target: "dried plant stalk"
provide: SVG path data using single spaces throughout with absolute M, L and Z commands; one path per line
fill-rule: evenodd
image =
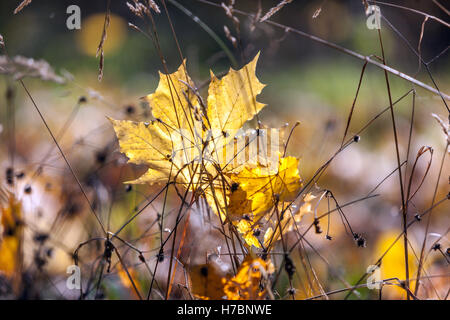
M 263 22 L 270 18 L 276 13 L 280 10 L 286 5 L 292 2 L 294 0 L 283 0 L 274 7 L 271 8 L 260 20 L 260 22 Z
M 105 42 L 107 38 L 107 30 L 109 26 L 110 22 L 110 0 L 108 0 L 106 13 L 105 15 L 105 19 L 101 39 L 97 49 L 96 56 L 96 57 L 100 56 L 98 80 L 101 81 L 103 77 L 104 61 L 104 51 L 103 47 Z
M 0 58 L 0 74 L 12 75 L 15 80 L 21 79 L 25 77 L 30 77 L 39 78 L 46 81 L 52 81 L 58 83 L 63 83 L 67 80 L 56 74 L 53 69 L 49 64 L 49 63 L 41 59 L 39 60 L 35 60 L 32 58 L 28 58 L 21 56 L 15 56 L 12 58 L 2 55 Z
M 23 0 L 16 8 L 14 11 L 14 14 L 16 14 L 20 12 L 24 8 L 29 5 L 32 1 L 33 0 Z

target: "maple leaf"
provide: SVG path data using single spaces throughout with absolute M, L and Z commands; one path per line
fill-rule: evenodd
M 299 159 L 292 157 L 285 157 L 279 159 L 276 169 L 259 164 L 255 166 L 246 165 L 237 172 L 231 171 L 226 173 L 231 187 L 229 191 L 217 197 L 206 191 L 206 196 L 208 203 L 212 204 L 216 207 L 214 211 L 222 213 L 222 221 L 227 217 L 233 222 L 248 244 L 260 248 L 259 243 L 253 234 L 253 230 L 261 218 L 272 208 L 279 203 L 295 200 L 302 185 L 302 181 L 299 175 L 298 166 Z M 250 219 L 252 223 L 247 222 L 244 218 Z
M 128 182 L 137 184 L 166 182 L 176 177 L 177 181 L 184 184 L 190 183 L 193 190 L 199 182 L 199 178 L 193 160 L 212 156 L 212 160 L 220 161 L 215 155 L 230 141 L 245 122 L 253 118 L 265 105 L 256 102 L 256 97 L 264 87 L 255 76 L 255 71 L 259 53 L 250 63 L 238 71 L 232 70 L 220 80 L 211 72 L 207 110 L 203 112 L 199 99 L 195 93 L 195 86 L 187 74 L 184 61 L 175 73 L 167 74 L 160 73 L 160 80 L 156 91 L 145 98 L 149 103 L 155 120 L 147 123 L 110 119 L 119 141 L 120 151 L 128 157 L 130 163 L 143 164 L 149 167 L 148 171 L 136 180 Z M 205 166 L 214 173 L 211 162 L 207 162 Z M 212 137 L 205 134 L 206 129 L 212 133 Z
M 211 263 L 198 265 L 194 267 L 189 271 L 190 279 L 191 290 L 194 295 L 195 296 L 200 299 L 205 300 L 213 299 L 214 300 L 222 299 L 225 295 L 224 291 L 225 275 L 224 271 L 221 268 L 216 262 L 209 262 Z
M 239 166 L 229 162 L 222 166 L 224 158 L 223 149 L 233 143 L 236 135 L 245 123 L 255 117 L 265 105 L 256 101 L 256 96 L 260 94 L 265 85 L 260 82 L 256 76 L 256 66 L 259 55 L 258 53 L 253 60 L 239 70 L 231 70 L 219 80 L 211 71 L 211 80 L 208 91 L 207 105 L 205 106 L 186 70 L 186 61 L 172 74 L 159 74 L 160 80 L 156 91 L 145 98 L 152 109 L 154 120 L 149 122 L 137 122 L 110 119 L 119 141 L 120 151 L 128 157 L 130 163 L 148 166 L 147 172 L 137 179 L 126 183 L 144 184 L 176 182 L 185 186 L 195 192 L 199 190 L 215 213 L 219 215 L 222 222 L 231 221 L 235 224 L 247 243 L 260 248 L 258 240 L 253 233 L 254 224 L 241 220 L 247 213 L 257 220 L 279 202 L 294 200 L 301 185 L 301 181 L 298 171 L 298 159 L 291 157 L 280 158 L 274 169 L 267 163 L 258 162 L 257 167 Z

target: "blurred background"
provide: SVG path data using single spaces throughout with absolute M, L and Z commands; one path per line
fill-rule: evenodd
M 96 55 L 104 24 L 107 1 L 64 1 L 35 0 L 17 14 L 12 14 L 20 1 L 1 1 L 0 6 L 0 31 L 10 57 L 20 56 L 47 61 L 58 76 L 66 79 L 64 84 L 28 77 L 24 81 L 76 173 L 108 230 L 117 229 L 159 191 L 157 187 L 129 186 L 122 183 L 140 175 L 146 168 L 128 165 L 118 149 L 114 132 L 106 117 L 144 121 L 151 118 L 150 109 L 139 99 L 155 90 L 162 65 L 158 53 L 148 34 L 149 26 L 131 12 L 124 1 L 110 1 L 111 16 L 104 49 L 103 80 L 98 81 L 99 59 Z M 261 51 L 256 74 L 266 86 L 258 100 L 269 105 L 262 111 L 260 119 L 267 127 L 289 129 L 299 120 L 290 140 L 287 154 L 300 158 L 300 174 L 305 182 L 339 149 L 363 68 L 363 61 L 281 28 L 235 13 L 239 21 L 239 33 L 224 9 L 201 1 L 184 0 L 167 6 L 189 73 L 198 86 L 208 80 L 210 68 L 217 74 L 242 66 Z M 389 105 L 384 72 L 370 63 L 365 70 L 347 138 L 359 133 L 361 138 L 338 155 L 317 183 L 317 188 L 330 190 L 341 205 L 366 196 L 376 187 L 377 196 L 342 209 L 354 231 L 365 236 L 366 248 L 357 247 L 352 235 L 347 232 L 338 213 L 331 215 L 329 231 L 333 241 L 325 240 L 325 234 L 308 233 L 307 239 L 314 249 L 305 245 L 306 258 L 299 253 L 293 258 L 299 272 L 294 281 L 297 299 L 320 295 L 319 284 L 327 292 L 354 284 L 401 233 L 402 220 L 398 175 L 393 173 L 397 164 L 390 113 L 385 112 L 360 133 L 360 129 Z M 73 252 L 81 242 L 100 235 L 100 231 L 76 183 L 22 86 L 9 74 L 0 77 L 0 162 L 3 190 L 13 193 L 20 204 L 24 221 L 24 257 L 20 264 L 22 279 L 19 290 L 5 280 L 1 286 L 4 297 L 43 298 L 76 298 L 79 292 L 66 289 L 66 266 L 73 264 Z M 401 161 L 406 160 L 413 114 L 411 142 L 406 177 L 407 182 L 417 153 L 423 145 L 434 150 L 429 170 L 429 152 L 420 157 L 411 183 L 414 191 L 425 177 L 409 208 L 408 222 L 449 193 L 446 138 L 433 113 L 447 123 L 448 110 L 440 97 L 390 74 L 390 88 L 394 102 L 412 89 L 417 89 L 413 110 L 413 95 L 409 94 L 395 106 Z M 413 50 L 420 52 L 440 90 L 450 94 L 450 33 L 448 13 L 431 0 L 396 1 L 396 4 L 433 15 L 423 25 L 424 15 L 379 3 L 382 14 L 397 31 L 381 20 L 384 51 L 388 65 L 432 86 L 429 74 Z M 367 56 L 382 56 L 377 31 L 367 29 L 363 3 L 359 1 L 293 1 L 272 16 L 270 20 L 321 38 Z M 411 278 L 415 277 L 424 237 L 427 237 L 425 275 L 442 275 L 423 280 L 420 298 L 445 299 L 449 289 L 448 251 L 449 201 L 433 208 L 430 226 L 425 236 L 427 217 L 409 229 Z M 137 298 L 117 260 L 100 286 L 96 286 L 103 243 L 92 241 L 80 250 L 79 256 L 91 298 Z M 156 263 L 160 240 L 158 218 L 163 201 L 158 199 L 124 230 L 123 238 L 143 248 L 151 270 Z M 162 12 L 153 14 L 162 52 L 171 72 L 180 65 L 180 58 L 167 17 L 160 2 L 156 1 Z M 399 240 L 382 261 L 382 278 L 405 278 L 403 243 Z M 123 247 L 125 259 L 132 265 L 133 276 L 144 293 L 150 286 L 148 272 L 131 248 Z M 253 14 L 264 14 L 280 1 L 236 1 L 235 8 Z M 211 243 L 197 244 L 194 221 L 190 227 L 192 244 L 202 258 L 216 251 L 221 244 L 218 235 L 211 235 Z M 81 30 L 68 30 L 66 8 L 74 3 L 81 8 Z M 393 286 L 383 288 L 383 298 L 404 298 L 404 291 Z M 359 289 L 351 298 L 378 298 L 378 290 Z M 287 276 L 282 276 L 276 287 L 278 297 L 285 298 L 288 285 Z M 167 278 L 167 260 L 162 262 L 156 277 Z M 304 230 L 314 221 L 312 214 L 304 217 L 300 227 Z M 177 208 L 176 194 L 169 194 L 169 208 Z M 186 284 L 185 274 L 179 267 L 176 281 Z M 311 270 L 306 264 L 311 265 L 317 278 L 307 285 Z M 234 46 L 223 26 L 240 42 Z M 317 207 L 320 214 L 327 211 L 326 200 Z M 7 182 L 9 168 L 14 170 L 13 184 Z M 431 248 L 436 240 L 442 245 L 441 251 Z M 172 298 L 186 298 L 181 289 Z M 185 252 L 184 265 L 194 258 Z M 345 297 L 345 292 L 329 296 L 334 299 Z M 138 26 L 144 32 L 128 27 L 129 23 Z M 441 171 L 441 178 L 436 190 L 437 178 Z M 328 229 L 324 219 L 322 229 Z

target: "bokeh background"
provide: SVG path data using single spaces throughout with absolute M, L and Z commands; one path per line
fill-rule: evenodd
M 106 117 L 141 120 L 150 118 L 150 109 L 139 99 L 155 90 L 162 65 L 151 39 L 128 26 L 129 21 L 146 31 L 147 26 L 129 11 L 125 1 L 111 1 L 111 20 L 105 45 L 104 77 L 98 82 L 99 59 L 96 53 L 103 29 L 106 1 L 52 1 L 36 0 L 17 14 L 12 14 L 19 1 L 1 1 L 0 6 L 0 33 L 4 38 L 9 56 L 21 56 L 48 61 L 57 74 L 69 79 L 64 85 L 28 77 L 24 81 L 53 132 L 60 134 L 60 144 L 105 223 L 113 230 L 122 225 L 142 202 L 153 197 L 158 189 L 141 186 L 129 188 L 122 183 L 139 175 L 144 169 L 128 165 L 119 153 L 113 131 Z M 198 86 L 208 79 L 210 68 L 217 74 L 226 71 L 233 63 L 220 44 L 185 12 L 196 15 L 227 47 L 239 67 L 261 52 L 256 75 L 267 85 L 258 100 L 267 104 L 260 118 L 269 128 L 291 127 L 296 121 L 300 121 L 289 143 L 288 154 L 300 157 L 300 174 L 305 181 L 339 149 L 349 112 L 357 89 L 363 62 L 311 40 L 239 15 L 241 47 L 236 48 L 225 35 L 224 25 L 237 37 L 234 25 L 223 9 L 193 0 L 182 0 L 183 11 L 168 2 L 168 9 L 190 73 Z M 22 204 L 26 223 L 23 272 L 30 276 L 21 293 L 25 298 L 72 298 L 78 294 L 65 287 L 66 269 L 78 244 L 98 235 L 98 230 L 76 184 L 22 87 L 9 76 L 1 76 L 0 81 L 0 165 L 2 177 L 13 162 L 17 181 L 13 190 Z M 344 212 L 354 230 L 364 235 L 368 246 L 359 249 L 336 214 L 331 216 L 330 227 L 331 242 L 325 239 L 325 234 L 309 233 L 307 238 L 315 249 L 306 246 L 307 259 L 295 258 L 299 275 L 296 279 L 297 298 L 311 297 L 319 293 L 317 285 L 308 289 L 301 264 L 311 264 L 324 291 L 335 290 L 356 282 L 401 232 L 400 196 L 398 177 L 394 174 L 383 182 L 375 192 L 378 196 L 345 208 Z M 390 114 L 386 111 L 361 134 L 361 140 L 338 155 L 317 184 L 318 188 L 331 190 L 340 204 L 364 197 L 397 167 Z M 361 1 L 295 1 L 282 8 L 271 20 L 322 38 L 365 55 L 381 56 L 377 31 L 366 28 L 366 18 Z M 431 167 L 408 212 L 409 219 L 430 208 L 446 144 L 442 128 L 430 114 L 435 113 L 447 124 L 448 112 L 440 98 L 397 77 L 389 74 L 392 96 L 394 101 L 411 89 L 416 89 L 413 129 L 407 176 L 420 146 L 431 146 L 434 151 Z M 382 34 L 386 58 L 389 65 L 428 84 L 432 83 L 424 67 L 405 41 L 417 51 L 424 15 L 380 4 L 382 13 L 400 33 L 401 38 L 382 20 Z M 449 289 L 448 251 L 449 203 L 445 202 L 434 210 L 427 240 L 426 274 L 443 276 L 424 280 L 423 298 L 445 298 Z M 450 93 L 449 27 L 430 18 L 425 24 L 420 49 L 423 60 L 427 62 L 442 54 L 428 65 L 441 91 Z M 348 135 L 352 136 L 389 104 L 383 70 L 367 65 Z M 161 209 L 162 201 L 157 201 L 124 231 L 124 238 L 136 241 L 147 249 L 145 255 L 153 266 L 160 241 L 156 215 Z M 116 263 L 112 272 L 106 275 L 96 297 L 113 298 L 137 298 Z M 179 54 L 165 13 L 154 14 L 163 53 L 171 72 L 180 64 Z M 401 160 L 406 158 L 413 101 L 411 94 L 395 106 Z M 382 277 L 405 279 L 403 248 L 400 240 L 389 252 L 382 264 Z M 415 276 L 427 219 L 411 227 L 408 237 L 414 251 L 410 250 L 411 274 Z M 86 262 L 87 279 L 95 279 L 100 245 L 93 242 L 83 249 L 79 260 Z M 446 22 L 450 17 L 432 1 L 396 1 L 400 5 L 425 12 Z M 67 30 L 66 7 L 76 3 L 81 9 L 81 30 Z M 251 13 L 257 12 L 259 3 L 264 13 L 279 1 L 237 1 L 236 8 Z M 441 200 L 448 192 L 448 159 L 445 159 L 436 199 Z M 426 171 L 429 156 L 425 155 L 418 161 L 413 186 L 417 186 Z M 149 280 L 142 265 L 133 270 L 142 290 L 148 289 Z M 403 298 L 405 291 L 388 285 L 383 292 L 385 298 Z M 197 244 L 193 235 L 193 245 L 204 249 L 202 259 L 220 245 L 218 238 L 208 246 Z M 378 298 L 378 291 L 361 289 L 350 298 Z M 276 288 L 280 298 L 286 297 L 287 277 L 282 277 Z M 433 242 L 441 237 L 442 252 L 430 249 Z M 169 195 L 169 206 L 176 209 L 176 195 Z M 301 227 L 307 227 L 314 218 L 310 215 L 305 217 Z M 131 262 L 138 261 L 127 248 L 123 248 Z M 38 234 L 47 234 L 51 240 L 35 240 Z M 327 212 L 324 201 L 318 208 L 318 212 Z M 182 271 L 178 270 L 180 283 L 184 282 Z M 329 297 L 344 298 L 346 292 Z M 15 296 L 5 289 L 5 297 Z M 184 297 L 182 293 L 176 293 L 174 298 Z M 312 18 L 320 7 L 320 15 Z M 167 269 L 161 268 L 161 278 Z M 145 237 L 136 240 L 144 231 Z M 11 155 L 13 141 L 15 153 Z

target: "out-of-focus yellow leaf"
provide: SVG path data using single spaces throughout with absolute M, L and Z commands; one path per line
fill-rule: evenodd
M 105 22 L 105 13 L 97 13 L 82 19 L 82 28 L 76 34 L 77 43 L 79 48 L 84 54 L 95 57 L 100 40 L 102 36 L 103 27 Z M 109 19 L 110 21 L 107 30 L 107 41 L 104 42 L 104 49 L 107 54 L 111 54 L 119 50 L 126 40 L 127 27 L 127 23 L 125 19 L 115 14 L 110 14 Z
M 189 273 L 190 276 L 191 288 L 192 293 L 198 298 L 204 300 L 210 300 L 208 299 L 217 300 L 221 299 L 225 296 L 224 289 L 225 275 L 218 264 L 212 261 L 211 263 L 199 265 L 192 268 Z
M 382 279 L 395 278 L 402 280 L 406 279 L 405 266 L 405 261 L 403 241 L 399 240 L 390 248 L 393 243 L 401 232 L 400 230 L 392 230 L 382 234 L 381 237 L 377 240 L 374 253 L 375 253 L 374 258 L 377 259 L 389 249 L 388 253 L 383 258 L 381 264 L 381 275 Z M 406 291 L 398 286 L 383 286 L 383 297 L 391 299 L 404 299 L 406 296 Z M 410 277 L 414 276 L 417 270 L 413 252 L 412 254 L 410 249 L 408 259 Z M 415 281 L 410 281 L 410 288 L 414 288 Z M 396 283 L 395 280 L 390 282 Z
M 0 273 L 4 273 L 7 277 L 13 276 L 17 270 L 20 259 L 21 231 L 21 203 L 16 200 L 11 194 L 8 202 L 1 210 L 2 214 L 1 219 L 1 226 L 2 236 L 0 239 Z
M 127 269 L 130 275 L 130 277 L 122 266 L 122 264 L 118 264 L 118 275 L 121 282 L 124 287 L 128 289 L 135 298 L 139 298 L 130 279 L 131 276 L 131 280 L 132 279 L 137 290 L 139 291 L 141 290 L 139 282 L 137 280 L 137 276 L 136 271 L 134 268 L 128 267 Z
M 248 198 L 247 193 L 240 186 L 235 190 L 231 190 L 229 195 L 228 208 L 228 212 L 230 217 L 234 219 L 239 218 L 237 219 L 242 219 L 242 212 L 248 213 L 252 212 L 252 200 Z

